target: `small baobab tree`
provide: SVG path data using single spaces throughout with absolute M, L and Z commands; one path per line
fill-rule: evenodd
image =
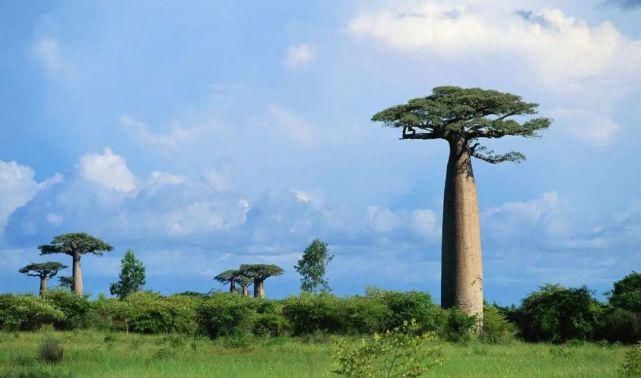
M 42 295 L 47 291 L 47 284 L 49 279 L 57 275 L 60 270 L 67 268 L 68 267 L 58 262 L 47 262 L 43 263 L 32 263 L 27 265 L 19 270 L 19 272 L 33 277 L 40 277 L 40 287 L 39 294 Z
M 253 283 L 253 279 L 251 277 L 247 277 L 242 275 L 239 275 L 236 279 L 236 283 L 240 286 L 242 293 L 243 296 L 248 296 L 249 294 L 248 289 L 249 291 L 249 285 L 250 287 Z
M 241 275 L 252 279 L 254 288 L 254 298 L 264 298 L 265 294 L 264 286 L 264 282 L 267 278 L 280 275 L 283 273 L 283 269 L 277 265 L 269 264 L 241 264 L 240 269 Z
M 58 253 L 66 254 L 72 257 L 73 264 L 72 269 L 72 275 L 73 279 L 72 290 L 79 295 L 83 295 L 83 285 L 81 267 L 81 259 L 82 255 L 87 254 L 101 255 L 109 251 L 114 250 L 112 246 L 103 241 L 85 233 L 69 233 L 56 236 L 51 243 L 39 246 L 42 255 Z
M 214 277 L 215 280 L 223 284 L 229 284 L 229 293 L 236 293 L 236 282 L 239 275 L 239 271 L 235 269 L 228 269 Z
M 537 104 L 525 102 L 518 95 L 477 88 L 444 87 L 435 87 L 430 95 L 410 100 L 405 104 L 391 107 L 375 114 L 372 120 L 388 126 L 402 129 L 401 140 L 428 140 L 443 139 L 449 144 L 449 158 L 447 166 L 443 205 L 441 299 L 442 307 L 457 307 L 469 315 L 477 315 L 482 322 L 483 308 L 483 282 L 481 245 L 476 184 L 472 168 L 472 157 L 494 164 L 510 161 L 517 163 L 525 159 L 524 155 L 518 152 L 497 154 L 480 143 L 482 139 L 492 139 L 510 136 L 535 137 L 539 131 L 548 127 L 551 121 L 546 118 L 524 118 L 536 114 Z

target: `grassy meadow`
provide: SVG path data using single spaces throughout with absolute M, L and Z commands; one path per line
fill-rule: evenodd
M 176 335 L 146 335 L 92 331 L 41 331 L 32 332 L 0 333 L 0 376 L 17 377 L 264 377 L 332 377 L 332 358 L 335 348 L 331 337 L 325 336 L 302 338 L 282 337 L 274 338 L 210 339 Z M 483 377 L 602 377 L 617 376 L 617 369 L 623 360 L 627 347 L 589 343 L 571 344 L 564 346 L 515 342 L 503 345 L 490 345 L 474 342 L 467 344 L 443 344 L 441 357 L 443 362 L 428 373 L 427 376 Z M 40 361 L 37 354 L 40 346 L 48 337 L 58 340 L 64 346 L 64 360 L 53 366 Z M 358 342 L 358 337 L 351 342 Z

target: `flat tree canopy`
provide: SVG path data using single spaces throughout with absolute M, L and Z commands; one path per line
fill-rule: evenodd
M 234 269 L 230 269 L 221 273 L 214 277 L 215 280 L 221 283 L 228 283 L 232 281 L 235 281 L 240 275 L 240 274 L 239 270 Z
M 282 268 L 276 265 L 272 264 L 242 264 L 239 270 L 242 276 L 250 277 L 256 279 L 263 280 L 273 276 L 277 276 L 282 274 L 284 272 Z
M 46 262 L 44 263 L 32 263 L 27 265 L 18 271 L 29 276 L 44 278 L 52 278 L 61 270 L 68 267 L 58 262 Z
M 75 254 L 85 254 L 89 253 L 97 255 L 101 255 L 105 252 L 113 250 L 113 247 L 107 243 L 103 241 L 85 233 L 70 233 L 56 236 L 50 244 L 42 245 L 38 247 L 41 251 L 41 254 L 65 253 L 72 256 Z
M 493 164 L 509 161 L 518 162 L 525 159 L 524 155 L 518 152 L 510 152 L 503 154 L 495 154 L 477 141 L 482 138 L 500 138 L 507 136 L 537 137 L 538 131 L 549 127 L 551 120 L 547 118 L 534 118 L 521 122 L 511 117 L 536 114 L 538 104 L 525 102 L 517 95 L 478 88 L 463 88 L 452 86 L 442 86 L 434 88 L 431 95 L 410 100 L 406 104 L 394 106 L 377 113 L 372 117 L 373 121 L 381 122 L 386 126 L 404 129 L 401 139 L 443 139 L 453 142 L 458 141 L 465 142 L 471 156 Z

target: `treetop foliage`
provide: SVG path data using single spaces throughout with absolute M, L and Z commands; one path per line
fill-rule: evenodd
M 67 268 L 67 266 L 62 264 L 58 262 L 47 262 L 43 263 L 32 263 L 27 265 L 18 271 L 29 276 L 45 278 L 51 278 L 55 276 L 58 272 L 60 270 Z
M 239 270 L 241 275 L 247 277 L 255 279 L 263 280 L 268 278 L 268 277 L 281 275 L 285 271 L 280 267 L 273 264 L 242 264 Z
M 622 279 L 614 283 L 614 287 L 610 297 L 610 301 L 614 306 L 634 312 L 641 312 L 641 274 L 634 271 Z
M 135 257 L 133 250 L 129 249 L 123 258 L 121 264 L 121 272 L 119 276 L 119 281 L 111 284 L 110 289 L 111 294 L 123 298 L 140 290 L 146 284 L 145 273 L 145 268 L 142 262 Z
M 325 274 L 326 266 L 332 261 L 334 256 L 329 253 L 327 244 L 316 238 L 305 250 L 302 257 L 294 268 L 301 276 L 301 291 L 316 292 L 319 288 L 321 292 L 327 292 L 331 291 L 327 280 L 324 278 Z
M 85 233 L 69 233 L 56 236 L 50 244 L 42 245 L 38 247 L 40 250 L 42 255 L 46 254 L 61 253 L 67 254 L 72 256 L 75 254 L 84 254 L 91 253 L 97 255 L 101 255 L 105 252 L 112 251 L 114 247 L 103 241 Z
M 230 269 L 221 273 L 214 277 L 215 280 L 222 283 L 228 283 L 232 281 L 236 281 L 240 276 L 240 271 L 236 269 Z
M 506 161 L 517 162 L 525 158 L 518 151 L 500 155 L 480 145 L 477 140 L 481 138 L 500 138 L 507 136 L 537 137 L 539 131 L 549 127 L 551 120 L 547 118 L 533 118 L 521 121 L 512 117 L 532 115 L 537 113 L 538 104 L 525 102 L 517 95 L 478 88 L 463 88 L 452 86 L 435 87 L 429 96 L 409 100 L 406 104 L 394 106 L 377 113 L 372 117 L 372 121 L 381 122 L 386 126 L 403 129 L 402 139 L 443 139 L 453 142 L 463 141 L 469 149 L 472 156 L 494 164 Z

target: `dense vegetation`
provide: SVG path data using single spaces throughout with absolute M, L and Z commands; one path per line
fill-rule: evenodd
M 322 333 L 338 335 L 372 334 L 402 326 L 406 322 L 415 321 L 420 331 L 436 333 L 441 339 L 453 341 L 470 340 L 476 321 L 455 309 L 443 309 L 434 303 L 426 292 L 399 292 L 368 288 L 364 296 L 340 297 L 325 293 L 319 295 L 307 293 L 278 300 L 251 298 L 233 293 L 162 295 L 150 292 L 137 292 L 120 299 L 99 296 L 95 301 L 66 290 L 52 290 L 39 297 L 28 295 L 0 295 L 0 329 L 11 331 L 30 331 L 49 325 L 58 330 L 64 330 L 92 328 L 101 330 L 156 334 L 176 333 L 188 335 L 206 335 L 213 339 L 223 336 L 276 336 L 287 335 L 300 336 Z M 527 296 L 519 307 L 505 308 L 486 304 L 484 325 L 478 336 L 483 342 L 496 343 L 510 340 L 515 334 L 526 341 L 563 343 L 574 340 L 634 343 L 641 340 L 641 321 L 639 312 L 621 297 L 634 298 L 639 289 L 634 284 L 625 290 L 614 290 L 607 303 L 600 303 L 587 288 L 567 288 L 556 285 L 547 285 Z M 621 282 L 635 281 L 639 274 L 634 272 L 615 284 L 615 288 L 621 288 Z

